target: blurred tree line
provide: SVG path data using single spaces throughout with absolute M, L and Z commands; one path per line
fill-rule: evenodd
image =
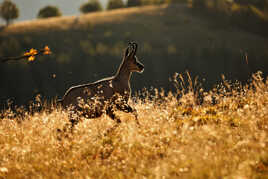
M 161 10 L 164 15 L 154 16 L 134 15 L 128 18 L 133 20 L 118 24 L 112 21 L 103 24 L 93 25 L 90 21 L 74 29 L 60 30 L 50 28 L 46 30 L 31 32 L 18 33 L 10 35 L 0 34 L 0 56 L 14 56 L 14 54 L 22 54 L 33 47 L 39 49 L 47 45 L 51 48 L 52 55 L 39 57 L 33 62 L 22 61 L 16 62 L 11 61 L 7 63 L 0 64 L 0 76 L 1 86 L 0 91 L 1 95 L 0 100 L 2 104 L 9 98 L 13 99 L 20 104 L 28 102 L 37 94 L 50 98 L 57 96 L 61 97 L 64 93 L 66 89 L 73 85 L 90 82 L 109 76 L 115 73 L 122 59 L 123 52 L 128 42 L 133 40 L 137 41 L 139 45 L 138 52 L 138 57 L 145 66 L 145 70 L 143 74 L 133 74 L 132 82 L 133 92 L 145 88 L 155 87 L 170 90 L 174 89 L 172 82 L 168 80 L 177 72 L 182 73 L 189 70 L 193 77 L 199 76 L 204 88 L 211 89 L 213 85 L 219 82 L 223 73 L 229 79 L 245 81 L 249 79 L 252 73 L 261 70 L 267 75 L 268 58 L 267 47 L 258 38 L 245 34 L 242 39 L 245 42 L 240 42 L 236 39 L 236 35 L 228 32 L 224 33 L 220 36 L 212 34 L 213 30 L 209 31 L 198 27 L 199 19 L 183 19 L 186 17 L 176 13 L 178 9 L 170 7 L 165 11 Z M 253 44 L 259 40 L 259 44 Z M 143 25 L 150 23 L 150 26 Z M 245 32 L 241 31 L 241 35 Z
M 4 19 L 6 21 L 6 25 L 9 25 L 11 21 L 17 18 L 18 18 L 19 14 L 19 10 L 16 5 L 12 1 L 8 0 L 4 0 L 0 5 L 0 17 Z
M 224 24 L 228 23 L 241 28 L 245 29 L 250 32 L 261 34 L 267 36 L 268 34 L 268 0 L 191 0 L 193 9 L 197 12 L 201 12 L 208 17 L 215 18 L 222 20 Z
M 205 4 L 198 4 L 193 0 L 192 8 L 186 8 L 175 3 L 190 3 L 186 0 L 170 0 L 171 5 L 153 15 L 135 14 L 131 15 L 123 22 L 110 21 L 105 23 L 96 25 L 90 21 L 65 30 L 51 29 L 51 28 L 12 34 L 0 33 L 0 56 L 14 56 L 14 54 L 21 54 L 32 48 L 40 49 L 46 45 L 50 47 L 53 53 L 51 56 L 38 57 L 36 61 L 31 62 L 23 61 L 0 64 L 0 79 L 1 83 L 0 94 L 0 103 L 4 103 L 9 98 L 13 99 L 20 104 L 27 102 L 38 94 L 51 98 L 57 96 L 61 97 L 67 88 L 73 85 L 94 81 L 113 74 L 119 66 L 124 49 L 129 41 L 136 40 L 139 45 L 138 56 L 145 65 L 145 72 L 141 75 L 133 74 L 133 91 L 140 90 L 144 87 L 149 88 L 153 86 L 169 90 L 174 88 L 169 80 L 175 72 L 181 73 L 188 69 L 193 76 L 199 76 L 205 89 L 211 89 L 215 83 L 220 81 L 221 74 L 225 74 L 227 79 L 239 80 L 244 81 L 248 80 L 252 73 L 261 70 L 266 76 L 268 72 L 268 54 L 265 33 L 260 29 L 255 31 L 258 35 L 247 34 L 242 30 L 233 30 L 234 25 L 249 30 L 244 26 L 237 24 L 239 19 L 247 25 L 258 21 L 251 22 L 249 17 L 233 15 L 246 7 L 261 9 L 256 5 L 239 3 L 234 1 L 226 3 L 226 1 L 204 0 Z M 257 29 L 259 24 L 250 28 Z M 239 31 L 234 36 L 233 32 Z M 220 5 L 222 2 L 227 6 Z M 217 31 L 221 32 L 214 35 Z

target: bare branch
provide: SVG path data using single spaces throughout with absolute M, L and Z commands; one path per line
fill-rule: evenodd
M 43 55 L 47 55 L 51 54 L 51 52 L 47 45 L 46 47 L 45 47 L 42 49 L 38 50 L 32 49 L 28 52 L 24 53 L 22 56 L 12 57 L 0 57 L 0 61 L 3 63 L 5 63 L 5 62 L 14 60 L 15 61 L 24 59 L 28 59 L 28 61 L 32 61 L 37 57 L 35 56 L 41 55 L 39 56 Z

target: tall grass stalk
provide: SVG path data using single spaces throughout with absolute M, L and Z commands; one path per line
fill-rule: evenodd
M 193 87 L 184 86 L 184 92 L 178 87 L 179 95 L 156 90 L 154 95 L 146 98 L 137 97 L 132 102 L 139 114 L 140 126 L 136 125 L 134 118 L 131 114 L 117 113 L 121 118 L 123 122 L 108 135 L 104 135 L 106 131 L 114 126 L 115 122 L 105 115 L 96 119 L 89 119 L 81 118 L 79 123 L 71 134 L 58 133 L 57 129 L 62 128 L 68 121 L 68 113 L 54 106 L 42 105 L 41 109 L 29 111 L 23 108 L 7 109 L 1 112 L 0 129 L 0 177 L 9 178 L 87 178 L 194 178 L 268 178 L 268 79 L 264 80 L 260 73 L 255 73 L 249 85 L 242 85 L 237 82 L 232 84 L 226 80 L 216 88 L 208 92 L 202 91 L 203 99 L 202 104 L 194 103 L 196 96 L 191 93 L 195 92 Z M 186 80 L 182 76 L 176 75 L 177 83 L 186 84 Z M 194 85 L 189 78 L 190 85 Z

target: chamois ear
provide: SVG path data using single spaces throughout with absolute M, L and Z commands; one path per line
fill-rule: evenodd
M 129 46 L 128 46 L 125 51 L 125 53 L 124 57 L 128 57 L 129 55 Z
M 133 42 L 130 42 L 129 44 L 131 51 L 130 52 L 130 56 L 133 57 L 136 55 L 137 49 L 137 45 L 138 47 L 137 43 Z
M 137 50 L 138 46 L 137 43 L 134 42 L 132 43 L 134 51 L 133 54 L 136 55 Z

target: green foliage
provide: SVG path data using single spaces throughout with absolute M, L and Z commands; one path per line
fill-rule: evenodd
M 250 6 L 248 5 L 253 5 L 261 9 L 268 9 L 268 1 L 266 0 L 234 0 L 234 2 L 239 4 L 241 5 L 245 5 Z
M 79 10 L 80 10 L 81 13 L 86 13 L 100 11 L 102 10 L 102 7 L 99 1 L 97 0 L 89 0 L 89 1 L 81 5 Z
M 20 43 L 20 41 L 13 37 L 10 38 L 4 41 L 0 42 L 1 52 L 2 50 L 5 54 L 5 56 L 13 56 L 15 52 L 16 55 L 17 54 L 19 53 L 22 47 Z
M 237 0 L 233 1 L 225 0 L 193 0 L 192 3 L 194 10 L 197 10 L 203 14 L 201 15 L 208 15 L 207 17 L 215 20 L 216 21 L 221 21 L 222 24 L 224 24 L 241 27 L 245 30 L 250 32 L 267 35 L 268 29 L 268 0 Z
M 127 7 L 141 6 L 143 5 L 143 1 L 141 0 L 127 0 Z
M 163 0 L 142 0 L 142 5 L 159 5 L 165 3 L 169 3 L 167 1 Z
M 180 3 L 184 4 L 188 3 L 188 0 L 165 0 L 165 3 Z
M 61 16 L 61 12 L 60 12 L 59 8 L 58 8 L 54 6 L 47 6 L 41 9 L 40 10 L 38 14 L 38 18 L 47 18 Z
M 265 0 L 234 0 L 234 2 L 242 5 L 250 5 L 251 4 L 255 5 L 265 3 Z
M 192 2 L 192 6 L 195 8 L 200 8 L 200 9 L 205 7 L 205 0 L 193 0 Z
M 121 8 L 125 7 L 125 6 L 122 0 L 109 0 L 108 3 L 107 9 L 114 9 Z
M 1 18 L 2 18 L 6 21 L 6 25 L 9 25 L 11 20 L 18 18 L 19 14 L 19 10 L 16 5 L 12 1 L 8 0 L 4 0 L 4 1 L 0 6 L 0 14 Z
M 6 31 L 0 31 L 0 57 L 21 55 L 28 49 L 34 47 L 38 49 L 47 44 L 52 50 L 52 56 L 44 56 L 37 60 L 20 68 L 20 64 L 12 61 L 2 65 L 0 74 L 2 101 L 13 96 L 19 104 L 25 104 L 33 96 L 33 89 L 48 97 L 62 96 L 67 88 L 71 85 L 87 82 L 91 82 L 113 74 L 120 63 L 125 48 L 128 42 L 134 40 L 138 42 L 139 46 L 137 56 L 145 66 L 144 75 L 134 74 L 132 80 L 133 93 L 145 87 L 162 87 L 166 89 L 173 89 L 173 85 L 167 80 L 176 72 L 182 72 L 187 69 L 207 81 L 202 85 L 207 89 L 212 87 L 219 79 L 221 74 L 227 74 L 228 78 L 237 79 L 241 81 L 247 80 L 249 74 L 257 70 L 261 70 L 268 75 L 268 64 L 267 41 L 263 36 L 245 32 L 238 28 L 234 29 L 215 17 L 209 18 L 197 14 L 183 6 L 175 4 L 168 6 L 147 7 L 134 9 L 135 13 L 125 14 L 106 12 L 101 16 L 79 16 L 79 23 L 73 28 L 73 18 L 67 19 L 56 19 L 50 22 L 34 21 L 19 27 L 13 26 Z M 245 59 L 245 52 L 248 57 L 248 65 Z M 18 90 L 18 86 L 23 86 L 24 90 Z M 55 72 L 56 78 L 50 78 Z M 36 30 L 41 25 L 43 29 Z M 10 65 L 13 70 L 7 70 Z

